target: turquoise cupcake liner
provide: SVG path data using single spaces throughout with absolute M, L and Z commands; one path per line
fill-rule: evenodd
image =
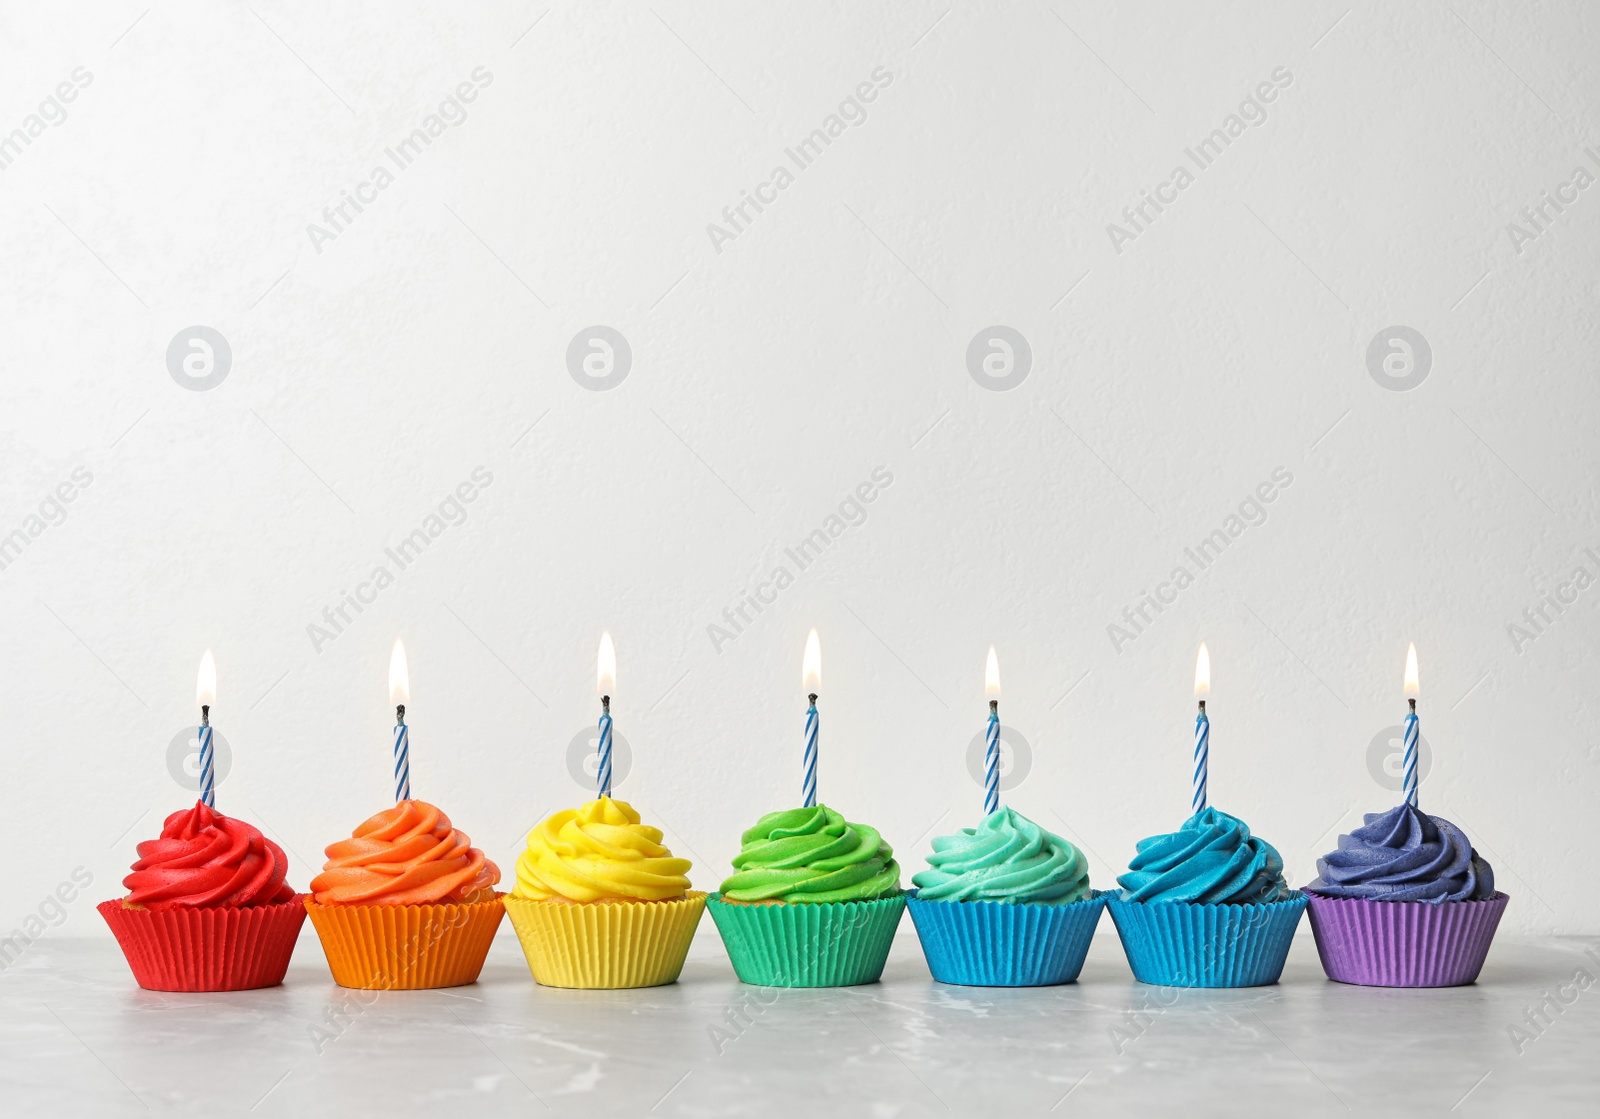
M 933 978 L 940 983 L 977 986 L 1014 987 L 1053 985 L 1076 981 L 1107 899 L 1101 891 L 1075 903 L 1055 906 L 978 901 L 921 900 L 915 890 L 907 893 L 908 906 Z
M 783 904 L 725 904 L 720 893 L 712 893 L 706 905 L 718 929 L 739 979 L 747 984 L 770 987 L 820 987 L 847 986 L 876 982 L 881 977 L 897 926 L 906 907 L 904 893 L 869 901 Z
M 1107 903 L 1135 978 L 1147 984 L 1180 987 L 1247 987 L 1276 983 L 1280 977 L 1296 927 L 1308 903 L 1304 894 L 1294 890 L 1287 899 L 1267 904 L 1212 905 L 1177 902 L 1130 902 L 1113 895 Z

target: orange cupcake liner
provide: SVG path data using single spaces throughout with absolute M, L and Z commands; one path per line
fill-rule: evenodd
M 149 909 L 128 907 L 122 897 L 101 902 L 97 908 L 116 938 L 139 986 L 150 991 L 207 992 L 244 990 L 274 986 L 282 982 L 305 917 L 301 894 L 286 902 L 245 907 Z
M 658 901 L 611 900 L 587 904 L 536 900 L 507 895 L 504 904 L 535 980 L 545 986 L 586 989 L 618 989 L 665 985 L 677 981 L 705 906 L 706 893 L 691 890 L 683 898 Z
M 485 902 L 406 905 L 321 905 L 308 895 L 303 903 L 318 934 L 335 982 L 343 987 L 370 990 L 421 990 L 470 984 L 477 980 L 505 909 L 501 900 L 505 895 L 498 893 Z

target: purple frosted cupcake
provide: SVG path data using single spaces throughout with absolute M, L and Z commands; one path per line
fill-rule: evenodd
M 1477 979 L 1509 897 L 1495 890 L 1493 871 L 1456 825 L 1404 803 L 1386 812 L 1366 814 L 1364 826 L 1339 838 L 1337 849 L 1318 861 L 1319 877 L 1306 887 L 1310 919 L 1323 967 L 1331 979 L 1349 984 L 1396 987 L 1433 987 L 1469 984 Z

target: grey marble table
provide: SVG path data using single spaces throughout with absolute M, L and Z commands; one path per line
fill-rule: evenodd
M 678 985 L 637 991 L 581 992 L 534 985 L 513 938 L 499 939 L 478 985 L 435 992 L 351 993 L 333 985 L 309 926 L 283 987 L 214 996 L 139 991 L 110 936 L 39 940 L 0 975 L 0 1106 L 7 1115 L 583 1115 L 1124 1115 L 1600 1115 L 1600 986 L 1581 992 L 1571 981 L 1580 969 L 1600 979 L 1600 940 L 1499 938 L 1477 986 L 1432 992 L 1341 987 L 1324 979 L 1309 935 L 1297 940 L 1280 985 L 1236 991 L 1165 991 L 1133 982 L 1114 935 L 1098 935 L 1079 983 L 1053 988 L 1001 990 L 933 984 L 907 921 L 880 984 L 849 989 L 760 991 L 739 985 L 707 920 Z M 1528 1014 L 1547 995 L 1572 1000 Z

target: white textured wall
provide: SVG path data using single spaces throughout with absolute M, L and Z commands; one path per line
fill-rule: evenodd
M 803 636 L 815 624 L 825 647 L 823 799 L 882 830 L 916 870 L 930 830 L 974 822 L 981 801 L 963 758 L 983 719 L 982 654 L 999 646 L 1006 722 L 1031 743 L 1032 771 L 1007 801 L 1086 844 L 1097 884 L 1108 885 L 1141 838 L 1187 815 L 1193 649 L 1204 638 L 1214 654 L 1212 798 L 1279 846 L 1298 885 L 1340 830 L 1397 799 L 1369 775 L 1368 742 L 1400 719 L 1404 643 L 1422 652 L 1424 728 L 1435 754 L 1422 803 L 1465 826 L 1513 896 L 1510 929 L 1600 931 L 1600 899 L 1583 885 L 1597 791 L 1598 588 L 1589 588 L 1519 649 L 1506 628 L 1581 565 L 1600 576 L 1595 308 L 1600 185 L 1568 188 L 1577 166 L 1600 175 L 1600 14 L 1580 4 L 1254 4 L 1145 10 L 1090 4 L 709 5 L 376 5 L 341 12 L 270 1 L 9 11 L 0 44 L 0 130 L 21 129 L 60 83 L 89 77 L 0 171 L 5 327 L 0 531 L 43 529 L 0 572 L 0 718 L 12 852 L 0 867 L 0 930 L 12 928 L 80 864 L 109 897 L 140 839 L 190 796 L 167 773 L 167 742 L 193 719 L 194 667 L 209 645 L 223 675 L 215 721 L 234 751 L 218 802 L 284 841 L 303 887 L 321 848 L 390 798 L 386 656 L 397 634 L 413 653 L 413 783 L 507 867 L 536 817 L 585 795 L 567 772 L 567 742 L 595 717 L 593 649 L 604 626 L 621 650 L 616 722 L 635 754 L 620 792 L 660 824 L 710 888 L 757 814 L 798 800 Z M 455 524 L 330 642 L 307 630 L 475 470 L 492 477 Z M 1107 629 L 1278 470 L 1293 477 L 1203 576 L 1120 649 Z M 892 477 L 853 526 L 729 641 L 707 632 L 880 467 Z M 1185 154 L 1277 72 L 1273 102 L 1140 233 L 1115 245 L 1106 227 L 1191 160 Z M 707 232 L 875 72 L 865 112 L 731 241 Z M 476 72 L 467 111 L 340 230 L 321 216 Z M 616 389 L 589 392 L 566 369 L 569 341 L 595 323 L 626 336 L 634 363 Z M 1033 363 L 1020 387 L 996 393 L 968 374 L 968 342 L 992 324 L 1022 333 Z M 233 361 L 220 385 L 195 392 L 168 375 L 168 343 L 197 323 L 226 337 Z M 1399 324 L 1428 340 L 1432 366 L 1410 392 L 1377 384 L 1366 359 L 1373 337 Z M 1559 190 L 1576 200 L 1537 229 L 1519 213 Z M 26 519 L 75 477 L 64 521 Z M 96 931 L 80 901 L 66 931 Z

